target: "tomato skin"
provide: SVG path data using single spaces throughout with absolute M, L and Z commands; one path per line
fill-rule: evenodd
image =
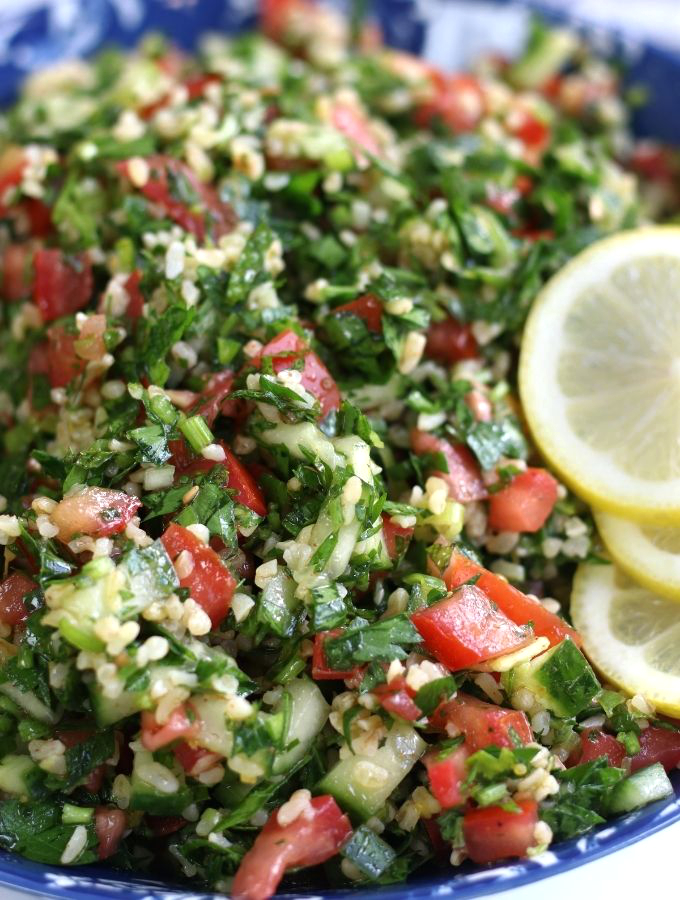
M 100 861 L 109 858 L 116 852 L 127 826 L 125 811 L 115 808 L 100 806 L 95 808 L 95 831 L 99 842 L 98 853 Z
M 178 831 L 187 824 L 187 820 L 180 816 L 154 816 L 148 814 L 144 817 L 155 838 L 165 837 Z
M 405 549 L 413 535 L 414 527 L 404 527 L 396 524 L 390 516 L 383 514 L 382 519 L 383 537 L 386 549 L 391 561 L 394 561 L 402 556 Z
M 448 567 L 443 577 L 449 590 L 453 590 L 478 575 L 477 585 L 511 620 L 520 625 L 532 622 L 535 635 L 548 637 L 552 646 L 561 642 L 565 637 L 569 637 L 580 647 L 582 643 L 580 635 L 557 615 L 546 610 L 540 603 L 518 590 L 496 575 L 479 566 L 463 554 L 454 550 Z
M 332 315 L 341 314 L 352 314 L 357 316 L 364 321 L 368 330 L 377 333 L 382 332 L 382 315 L 383 307 L 381 301 L 375 296 L 371 294 L 367 294 L 360 297 L 355 300 L 337 307 L 332 310 Z
M 506 812 L 501 807 L 493 806 L 468 810 L 463 818 L 463 831 L 467 854 L 474 862 L 482 864 L 512 857 L 524 857 L 535 842 L 533 837 L 534 829 L 538 821 L 538 806 L 534 800 L 522 800 L 517 803 L 521 812 Z
M 69 541 L 77 532 L 95 537 L 104 537 L 122 532 L 141 505 L 140 500 L 121 491 L 98 487 L 86 487 L 85 489 L 64 499 L 57 504 L 51 515 L 53 521 L 59 528 L 59 538 L 64 541 Z
M 431 717 L 431 724 L 444 731 L 446 723 L 451 723 L 465 735 L 465 744 L 471 753 L 490 745 L 513 748 L 515 744 L 514 735 L 525 745 L 534 740 L 529 722 L 524 712 L 503 708 L 459 692 L 456 696 L 440 706 Z
M 474 129 L 484 114 L 485 110 L 485 97 L 479 82 L 474 76 L 466 74 L 445 75 L 444 84 L 432 100 L 419 106 L 416 110 L 414 116 L 416 124 L 422 127 L 429 127 L 435 121 L 440 121 L 453 132 L 467 132 Z
M 150 711 L 143 711 L 141 717 L 141 740 L 144 748 L 153 752 L 180 738 L 193 738 L 198 730 L 198 725 L 190 720 L 183 704 L 173 710 L 165 724 L 161 725 L 156 721 L 155 714 Z
M 203 416 L 209 426 L 213 424 L 218 415 L 232 415 L 236 410 L 228 407 L 243 402 L 236 399 L 228 400 L 229 396 L 233 389 L 234 377 L 232 371 L 226 371 L 213 374 L 198 398 L 199 405 L 194 412 Z
M 187 774 L 194 777 L 216 765 L 222 758 L 217 754 L 200 747 L 194 747 L 182 740 L 175 744 L 172 749 L 173 754 Z
M 36 583 L 21 572 L 15 572 L 6 577 L 0 584 L 0 622 L 13 627 L 25 621 L 29 617 L 29 612 L 23 601 L 25 596 L 37 588 Z
M 217 627 L 228 614 L 236 585 L 236 581 L 230 571 L 224 566 L 216 552 L 183 526 L 172 523 L 160 538 L 168 554 L 173 562 L 182 550 L 187 550 L 193 558 L 194 568 L 189 574 L 180 579 L 180 585 L 189 589 L 190 595 L 210 617 L 213 628 Z
M 198 473 L 211 471 L 215 466 L 224 466 L 228 469 L 227 488 L 235 491 L 234 500 L 261 516 L 266 516 L 267 510 L 264 498 L 253 476 L 231 451 L 223 441 L 219 442 L 225 453 L 225 459 L 224 463 L 198 458 L 190 462 L 181 468 L 181 475 L 192 475 Z
M 31 296 L 33 278 L 32 267 L 33 252 L 26 244 L 9 244 L 2 253 L 2 261 L 0 265 L 0 273 L 2 279 L 0 293 L 3 298 L 11 303 L 25 299 Z
M 236 215 L 229 204 L 222 202 L 214 188 L 200 181 L 190 167 L 178 159 L 158 154 L 145 158 L 150 170 L 150 176 L 145 185 L 140 188 L 141 193 L 150 201 L 158 205 L 168 218 L 193 235 L 202 243 L 207 233 L 216 239 L 232 231 L 236 224 Z M 186 203 L 174 197 L 171 190 L 171 177 L 181 177 L 186 181 L 199 201 L 200 213 L 188 207 Z M 129 178 L 129 160 L 115 164 L 118 171 L 123 177 Z
M 68 258 L 61 250 L 42 248 L 35 252 L 33 260 L 34 271 L 33 292 L 33 301 L 40 311 L 44 322 L 48 322 L 65 315 L 74 313 L 86 306 L 92 294 L 93 288 L 92 266 L 87 253 L 80 253 Z
M 309 348 L 308 344 L 293 331 L 288 329 L 278 335 L 263 347 L 260 356 L 252 360 L 253 364 L 260 366 L 262 357 L 271 356 L 274 370 L 277 373 L 289 368 L 299 359 L 304 359 L 301 381 L 302 386 L 320 402 L 321 416 L 325 417 L 329 412 L 340 408 L 341 399 L 338 387 L 325 365 L 316 353 Z
M 324 647 L 325 640 L 330 637 L 336 637 L 344 632 L 342 628 L 337 628 L 327 631 L 317 632 L 314 637 L 314 644 L 312 660 L 312 678 L 315 680 L 341 680 L 352 677 L 361 667 L 356 667 L 350 670 L 335 670 L 328 667 L 325 656 Z
M 446 460 L 448 472 L 434 471 L 430 473 L 444 480 L 448 485 L 450 497 L 458 502 L 463 503 L 484 499 L 488 496 L 486 487 L 482 478 L 480 468 L 470 450 L 463 444 L 452 444 L 447 440 L 414 428 L 410 433 L 410 441 L 412 450 L 419 455 L 427 453 L 441 453 Z
M 511 114 L 510 131 L 528 148 L 540 152 L 546 147 L 550 140 L 550 127 L 535 115 L 527 110 L 514 110 Z
M 440 760 L 438 751 L 430 752 L 423 758 L 423 762 L 426 766 L 432 794 L 444 810 L 456 807 L 465 801 L 461 789 L 467 774 L 465 766 L 465 762 L 470 753 L 467 747 L 463 744 Z
M 125 282 L 124 287 L 129 299 L 126 310 L 126 315 L 135 321 L 143 315 L 144 298 L 140 288 L 140 284 L 142 275 L 139 270 L 134 270 L 128 277 Z
M 403 676 L 399 676 L 387 683 L 376 686 L 373 690 L 382 708 L 397 717 L 412 722 L 422 717 L 422 712 L 416 704 Z
M 66 387 L 73 379 L 80 376 L 84 373 L 86 362 L 77 356 L 75 349 L 75 336 L 67 333 L 63 327 L 57 325 L 50 328 L 47 333 L 47 372 L 49 381 L 52 388 Z
M 506 487 L 490 496 L 488 524 L 493 530 L 502 531 L 527 532 L 532 533 L 540 529 L 549 517 L 558 499 L 558 481 L 543 468 L 529 468 L 514 477 Z
M 311 798 L 308 813 L 303 813 L 286 826 L 279 825 L 277 818 L 278 810 L 274 811 L 241 862 L 232 886 L 232 900 L 266 900 L 274 894 L 281 879 L 287 869 L 321 864 L 336 854 L 353 831 L 348 818 L 341 810 L 332 796 L 323 795 Z
M 518 626 L 493 604 L 482 590 L 476 586 L 464 585 L 451 596 L 412 614 L 410 619 L 423 638 L 427 648 L 439 661 L 452 671 L 467 668 L 492 658 L 521 648 L 533 640 L 533 632 L 529 629 Z
M 622 765 L 626 753 L 624 745 L 613 736 L 595 728 L 589 728 L 580 733 L 580 746 L 567 762 L 573 765 L 577 765 L 589 762 L 597 758 L 605 756 L 610 766 L 618 767 Z
M 680 764 L 680 732 L 654 726 L 642 730 L 639 736 L 640 750 L 631 760 L 631 771 L 633 772 L 657 762 L 661 763 L 668 772 Z
M 425 353 L 428 357 L 445 364 L 452 364 L 459 361 L 478 358 L 479 350 L 477 342 L 469 324 L 459 322 L 454 317 L 448 317 L 442 321 L 431 323 L 428 329 Z

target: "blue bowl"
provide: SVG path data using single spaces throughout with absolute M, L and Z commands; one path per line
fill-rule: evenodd
M 67 5 L 48 0 L 27 0 L 10 11 L 0 10 L 0 104 L 11 100 L 26 74 L 62 59 L 88 55 L 106 43 L 132 46 L 146 32 L 153 29 L 168 35 L 178 44 L 190 50 L 205 31 L 237 32 L 255 24 L 253 0 L 83 0 Z M 673 774 L 674 797 L 604 824 L 583 837 L 560 843 L 538 858 L 500 866 L 479 867 L 469 864 L 414 878 L 407 884 L 368 890 L 325 891 L 324 897 L 381 900 L 417 900 L 448 895 L 464 900 L 527 884 L 565 871 L 628 846 L 680 820 L 680 771 Z M 473 53 L 476 35 L 479 50 L 491 39 L 497 49 L 508 49 L 508 39 L 517 40 L 526 26 L 529 7 L 541 9 L 540 2 L 499 2 L 490 24 L 481 17 L 480 8 L 471 0 L 466 13 L 461 2 L 455 4 L 456 16 L 445 0 L 430 1 L 427 19 L 418 0 L 375 0 L 373 7 L 389 43 L 416 52 L 431 52 L 443 66 L 442 49 L 456 46 L 456 33 L 466 15 L 464 36 L 457 45 Z M 53 869 L 0 850 L 0 884 L 46 896 L 84 900 L 100 900 L 107 897 L 153 900 L 207 900 L 218 895 L 189 891 L 177 885 L 94 866 Z M 675 102 L 680 93 L 680 59 L 668 51 L 572 20 L 573 24 L 603 48 L 625 59 L 628 83 L 643 85 L 649 94 L 648 104 L 635 115 L 635 132 L 680 144 L 680 121 Z M 322 900 L 317 891 L 285 896 L 313 896 Z M 442 27 L 446 28 L 447 43 L 440 41 Z M 549 18 L 559 18 L 552 9 L 544 11 Z

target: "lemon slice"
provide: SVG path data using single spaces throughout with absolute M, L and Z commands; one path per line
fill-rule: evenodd
M 642 585 L 663 596 L 680 602 L 680 526 L 659 526 L 639 524 L 608 513 L 594 512 L 597 527 L 611 555 L 621 569 Z
M 572 589 L 571 613 L 574 624 L 582 636 L 585 650 L 591 661 L 609 681 L 631 694 L 640 694 L 661 712 L 675 717 L 680 713 L 680 605 L 639 586 L 614 566 L 582 564 L 577 570 Z
M 596 506 L 641 521 L 663 524 L 680 523 L 680 227 L 662 226 L 633 230 L 598 242 L 580 254 L 546 284 L 531 310 L 523 337 L 519 375 L 520 393 L 528 423 L 540 449 L 573 489 Z

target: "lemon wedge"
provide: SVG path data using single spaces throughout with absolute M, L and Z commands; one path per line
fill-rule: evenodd
M 547 283 L 532 308 L 523 337 L 519 373 L 520 393 L 527 421 L 539 448 L 574 491 L 596 506 L 632 519 L 657 524 L 680 523 L 680 227 L 662 226 L 633 230 L 599 241 L 580 254 Z
M 600 534 L 608 550 L 618 566 L 640 584 L 657 593 L 680 602 L 680 526 L 659 526 L 639 524 L 608 513 L 594 511 L 594 516 Z
M 576 571 L 572 590 L 571 613 L 574 624 L 581 634 L 587 656 L 606 679 L 630 694 L 640 694 L 660 712 L 674 717 L 680 714 L 680 604 L 651 592 L 635 583 L 613 565 L 582 564 Z

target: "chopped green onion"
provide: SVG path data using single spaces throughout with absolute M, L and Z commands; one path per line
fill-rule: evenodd
M 199 453 L 206 447 L 214 441 L 214 437 L 210 429 L 204 419 L 201 415 L 194 415 L 180 422 L 179 427 L 185 437 L 194 451 Z
M 98 638 L 94 635 L 78 626 L 66 618 L 62 618 L 59 623 L 59 631 L 66 641 L 78 649 L 93 652 L 100 652 L 105 649 L 105 644 Z
M 68 825 L 87 824 L 91 822 L 94 814 L 94 807 L 80 807 L 65 802 L 62 812 L 62 823 Z

